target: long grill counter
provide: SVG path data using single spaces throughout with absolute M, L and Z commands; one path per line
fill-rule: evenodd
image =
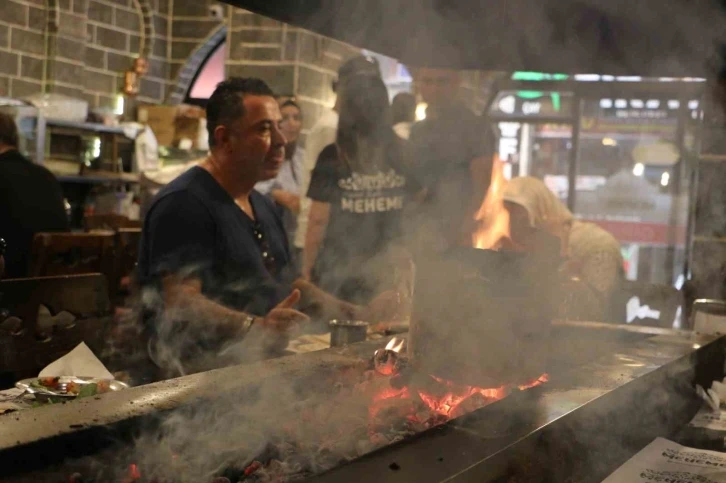
M 682 332 L 570 322 L 556 326 L 549 384 L 519 392 L 458 418 L 309 478 L 313 482 L 342 481 L 599 481 L 657 436 L 670 437 L 686 424 L 701 404 L 693 390 L 693 383 L 707 384 L 723 376 L 725 339 L 714 336 L 699 336 Z M 317 391 L 324 395 L 343 373 L 361 370 L 380 343 L 366 342 L 343 349 L 335 349 L 213 371 L 56 406 L 33 409 L 0 417 L 0 482 L 67 481 L 70 474 L 104 466 L 120 465 L 118 455 L 124 454 L 140 435 L 156 433 L 164 419 L 192 408 L 213 405 L 218 398 L 234 395 L 241 401 L 256 397 L 262 380 L 297 381 L 306 392 Z

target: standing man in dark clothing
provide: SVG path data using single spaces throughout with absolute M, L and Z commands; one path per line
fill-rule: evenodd
M 421 68 L 415 74 L 418 90 L 427 106 L 426 119 L 414 124 L 409 138 L 413 152 L 418 179 L 428 191 L 426 202 L 423 208 L 423 224 L 427 234 L 434 238 L 437 245 L 447 246 L 470 243 L 470 223 L 490 183 L 493 153 L 486 126 L 459 98 L 460 77 L 457 71 L 439 69 Z
M 45 168 L 33 163 L 18 151 L 19 139 L 17 127 L 12 117 L 4 113 L 0 113 L 0 238 L 6 239 L 7 246 L 5 257 L 5 278 L 26 277 L 33 236 L 39 232 L 68 231 L 68 220 L 65 210 L 61 186 L 53 174 Z
M 322 316 L 356 318 L 363 314 L 362 308 L 342 302 L 324 293 L 308 282 L 298 279 L 292 264 L 285 230 L 273 202 L 254 190 L 255 183 L 276 177 L 284 160 L 285 137 L 280 130 L 280 110 L 271 90 L 262 80 L 251 78 L 232 78 L 218 85 L 207 104 L 210 153 L 206 160 L 174 180 L 158 193 L 145 220 L 140 250 L 139 267 L 145 306 L 155 316 L 149 322 L 155 362 L 164 369 L 183 373 L 273 355 L 285 347 L 290 329 L 309 318 L 293 308 L 300 302 L 300 309 Z

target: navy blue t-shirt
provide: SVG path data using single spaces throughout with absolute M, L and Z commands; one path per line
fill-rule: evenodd
M 241 210 L 231 197 L 207 171 L 199 167 L 194 167 L 170 183 L 158 193 L 146 217 L 141 240 L 138 269 L 141 283 L 145 286 L 157 284 L 164 275 L 173 274 L 200 279 L 203 293 L 208 297 L 228 307 L 258 315 L 264 315 L 291 292 L 291 283 L 297 274 L 293 272 L 284 228 L 272 202 L 254 190 L 249 196 L 255 217 L 255 221 Z

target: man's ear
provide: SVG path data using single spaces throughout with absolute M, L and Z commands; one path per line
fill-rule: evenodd
M 224 146 L 228 143 L 229 139 L 229 131 L 226 126 L 219 124 L 215 129 L 213 133 L 215 145 L 220 146 Z

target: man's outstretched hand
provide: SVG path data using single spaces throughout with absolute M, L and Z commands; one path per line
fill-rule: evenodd
M 253 331 L 258 333 L 262 338 L 262 342 L 265 348 L 270 351 L 277 352 L 283 351 L 289 341 L 289 332 L 299 325 L 309 321 L 309 317 L 293 308 L 300 301 L 301 293 L 298 289 L 294 289 L 291 294 L 271 310 L 267 314 L 264 318 L 257 319 L 252 328 Z

